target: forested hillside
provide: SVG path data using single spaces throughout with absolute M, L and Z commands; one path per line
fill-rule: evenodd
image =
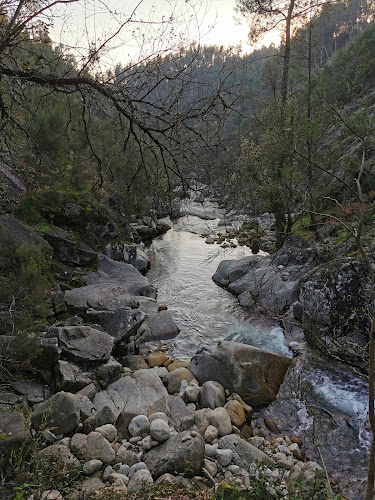
M 197 179 L 206 183 L 225 186 L 228 204 L 233 199 L 256 212 L 277 209 L 286 214 L 300 212 L 308 198 L 319 212 L 322 195 L 335 195 L 333 184 L 326 193 L 319 193 L 321 174 L 338 166 L 347 182 L 355 176 L 357 159 L 344 153 L 351 143 L 372 137 L 371 92 L 374 83 L 372 46 L 374 39 L 370 4 L 366 2 L 339 2 L 316 11 L 293 31 L 290 62 L 290 79 L 286 107 L 280 100 L 282 65 L 282 48 L 262 48 L 249 55 L 221 47 L 202 47 L 195 45 L 170 55 L 158 56 L 140 64 L 124 63 L 101 75 L 91 75 L 89 70 L 76 67 L 73 57 L 62 52 L 41 30 L 21 30 L 22 19 L 18 19 L 19 31 L 5 39 L 2 60 L 2 135 L 1 156 L 3 168 L 12 168 L 24 181 L 27 196 L 17 208 L 18 214 L 33 223 L 52 223 L 63 203 L 84 199 L 99 204 L 117 203 L 127 211 L 135 212 L 154 208 L 161 210 L 173 196 L 173 190 L 177 185 L 187 188 Z M 275 207 L 266 200 L 274 198 L 273 165 L 280 153 L 286 156 L 281 182 L 277 181 L 282 207 Z M 371 146 L 366 144 L 366 165 L 370 164 Z M 2 17 L 3 32 L 10 25 L 7 16 Z M 7 197 L 3 196 L 3 209 L 14 210 L 14 205 L 7 206 Z M 282 230 L 290 230 L 291 220 Z M 371 173 L 366 167 L 365 177 Z

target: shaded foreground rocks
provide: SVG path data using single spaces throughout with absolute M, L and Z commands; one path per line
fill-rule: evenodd
M 219 343 L 210 351 L 204 349 L 191 359 L 190 370 L 199 382 L 203 384 L 208 381 L 217 381 L 227 390 L 239 394 L 246 403 L 257 406 L 269 403 L 275 399 L 286 372 L 291 363 L 289 358 L 250 346 L 231 342 L 224 341 Z
M 242 489 L 253 490 L 259 477 L 263 477 L 268 491 L 286 495 L 288 490 L 286 479 L 304 456 L 298 445 L 287 438 L 278 437 L 277 446 L 259 436 L 252 437 L 252 409 L 239 394 L 231 392 L 218 381 L 206 381 L 201 388 L 189 369 L 181 366 L 187 363 L 174 362 L 160 353 L 155 353 L 144 359 L 146 364 L 151 363 L 153 367 L 132 371 L 125 367 L 120 379 L 104 388 L 95 388 L 93 382 L 75 394 L 60 391 L 34 409 L 31 418 L 32 434 L 41 435 L 44 446 L 36 455 L 40 463 L 58 468 L 49 480 L 49 489 L 58 491 L 58 478 L 67 473 L 72 485 L 72 499 L 87 498 L 88 492 L 135 492 L 153 485 L 155 481 L 183 482 L 184 488 L 196 483 L 213 485 L 224 481 Z M 176 372 L 176 393 L 168 393 L 173 372 Z M 191 388 L 197 389 L 195 403 L 191 401 Z M 26 432 L 22 438 L 27 438 L 29 430 L 25 425 Z M 188 380 L 180 380 L 183 372 Z
M 5 470 L 11 454 L 13 450 L 17 449 L 24 443 L 30 439 L 29 426 L 23 414 L 15 410 L 4 410 L 0 412 L 0 469 Z

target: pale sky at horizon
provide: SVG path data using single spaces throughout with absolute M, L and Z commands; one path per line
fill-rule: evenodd
M 241 44 L 244 52 L 250 52 L 251 48 L 248 42 L 248 23 L 235 12 L 236 0 L 127 0 L 84 0 L 75 4 L 71 4 L 61 9 L 54 22 L 54 27 L 49 31 L 54 42 L 78 48 L 78 54 L 86 55 L 89 43 L 98 47 L 128 19 L 135 8 L 135 12 L 131 22 L 127 24 L 110 44 L 111 50 L 102 54 L 101 62 L 104 67 L 114 66 L 118 62 L 124 64 L 130 60 L 141 60 L 145 55 L 161 53 L 166 49 L 182 43 L 188 44 L 194 39 L 203 45 L 236 46 Z M 174 27 L 165 21 L 171 16 L 176 20 Z

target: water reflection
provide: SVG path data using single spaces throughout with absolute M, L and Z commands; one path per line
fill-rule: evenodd
M 185 216 L 162 238 L 156 239 L 148 250 L 148 254 L 151 261 L 151 269 L 147 275 L 148 280 L 158 289 L 158 303 L 167 305 L 181 331 L 178 337 L 169 343 L 171 355 L 183 359 L 189 359 L 200 347 L 213 345 L 216 341 L 228 338 L 276 352 L 291 355 L 286 343 L 282 329 L 275 322 L 251 315 L 239 306 L 237 299 L 232 294 L 213 283 L 212 276 L 223 259 L 238 259 L 252 254 L 248 247 L 223 248 L 219 245 L 208 245 L 200 235 L 206 233 L 210 233 L 217 228 L 218 220 L 203 220 L 195 216 Z

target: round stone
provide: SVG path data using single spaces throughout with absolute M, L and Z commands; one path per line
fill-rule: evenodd
M 212 425 L 209 425 L 206 430 L 204 436 L 204 438 L 205 442 L 210 443 L 215 439 L 218 437 L 218 429 Z
M 91 475 L 98 471 L 102 467 L 103 463 L 102 461 L 96 459 L 92 459 L 84 464 L 82 468 L 83 473 L 86 475 Z
M 154 439 L 160 442 L 166 441 L 170 436 L 171 432 L 167 422 L 161 419 L 156 419 L 151 422 L 150 427 L 150 433 L 153 439 Z
M 217 461 L 220 465 L 225 467 L 225 466 L 229 465 L 232 459 L 233 455 L 233 454 L 232 450 L 228 449 L 217 449 L 216 452 L 216 457 Z
M 139 436 L 147 435 L 149 431 L 150 427 L 150 423 L 148 417 L 145 415 L 136 415 L 130 422 L 128 428 L 129 433 L 134 437 Z
M 154 483 L 152 476 L 149 470 L 145 469 L 141 469 L 134 473 L 134 474 L 130 480 L 128 488 L 128 492 L 133 493 L 137 492 L 139 490 L 152 486 Z
M 131 477 L 138 471 L 144 469 L 148 469 L 147 465 L 143 462 L 139 462 L 135 464 L 130 468 L 128 475 L 129 478 L 133 478 Z

